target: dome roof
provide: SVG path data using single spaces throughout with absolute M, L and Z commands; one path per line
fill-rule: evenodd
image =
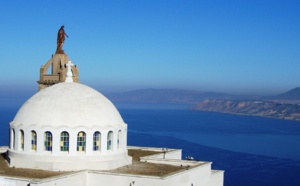
M 43 89 L 27 100 L 19 110 L 11 124 L 17 125 L 21 124 L 25 126 L 35 125 L 39 127 L 53 127 L 57 128 L 62 127 L 68 127 L 72 128 L 81 127 L 98 127 L 118 125 L 123 125 L 124 122 L 118 111 L 112 103 L 104 96 L 97 91 L 87 86 L 77 83 L 59 83 L 47 88 Z

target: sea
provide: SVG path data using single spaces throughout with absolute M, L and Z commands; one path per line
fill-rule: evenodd
M 212 169 L 224 170 L 224 186 L 300 186 L 300 122 L 296 121 L 284 120 L 260 117 L 235 115 L 219 113 L 188 110 L 189 105 L 169 104 L 152 104 L 130 103 L 115 103 L 115 104 L 124 120 L 128 125 L 128 145 L 135 146 L 141 146 L 182 149 L 183 159 L 190 155 L 199 161 L 213 161 Z M 0 108 L 0 146 L 7 146 L 9 143 L 9 122 L 12 121 L 18 109 L 14 107 Z

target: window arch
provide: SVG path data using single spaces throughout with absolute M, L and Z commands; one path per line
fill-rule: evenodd
M 122 132 L 120 129 L 118 132 L 118 136 L 117 145 L 118 149 L 122 147 L 121 142 L 122 144 Z
M 63 131 L 62 133 L 61 131 L 60 142 L 60 150 L 63 151 L 69 151 L 69 133 L 65 131 Z
M 37 150 L 37 135 L 35 131 L 33 129 L 31 132 L 31 149 L 35 151 Z
M 107 137 L 107 150 L 112 150 L 113 146 L 113 132 L 111 131 L 109 131 Z
M 86 147 L 86 136 L 85 132 L 82 131 L 78 133 L 77 138 L 77 151 L 85 151 Z
M 19 146 L 20 150 L 23 150 L 24 152 L 24 131 L 22 130 L 19 131 L 20 137 L 20 142 L 19 140 L 20 148 Z
M 13 128 L 11 131 L 11 147 L 14 151 L 15 149 L 15 131 Z
M 48 131 L 47 130 L 44 134 L 44 150 L 47 151 L 52 151 L 52 133 Z
M 93 150 L 96 151 L 101 151 L 101 133 L 99 131 L 95 131 L 97 132 L 94 132 L 93 137 Z

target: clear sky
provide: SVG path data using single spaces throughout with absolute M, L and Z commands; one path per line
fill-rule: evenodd
M 0 8 L 0 88 L 20 88 L 37 90 L 37 81 L 39 77 L 39 68 L 48 61 L 55 52 L 57 32 L 61 25 L 65 24 L 65 31 L 69 36 L 64 43 L 64 49 L 73 63 L 79 66 L 81 82 L 105 92 L 122 91 L 141 88 L 168 88 L 191 89 L 239 94 L 276 94 L 300 86 L 300 1 L 296 0 L 199 0 L 124 0 L 88 1 L 22 0 L 1 1 Z

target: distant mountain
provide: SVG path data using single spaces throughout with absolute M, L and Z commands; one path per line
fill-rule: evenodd
M 300 87 L 296 87 L 298 88 L 295 88 L 291 90 L 284 93 L 280 94 L 276 96 L 271 97 L 271 99 L 282 100 L 300 100 Z
M 284 103 L 280 103 L 272 101 L 255 101 L 227 100 L 223 100 L 207 99 L 197 104 L 190 109 L 195 110 L 202 111 L 217 112 L 234 114 L 260 116 L 276 118 L 294 120 L 300 120 L 300 105 L 298 104 Z
M 113 93 L 106 95 L 107 97 L 113 101 L 126 102 L 137 102 L 160 103 L 175 103 L 194 104 L 198 102 L 208 98 L 215 99 L 229 99 L 233 97 L 227 94 L 211 92 L 207 92 L 192 90 L 170 89 L 138 89 L 140 90 L 136 90 L 122 93 Z
M 284 93 L 275 96 L 263 97 L 256 99 L 251 100 L 251 99 L 244 100 L 240 99 L 230 99 L 226 100 L 214 99 L 207 99 L 196 104 L 190 109 L 201 111 L 206 111 L 226 113 L 235 114 L 249 115 L 267 117 L 286 119 L 293 120 L 300 120 L 300 87 L 298 87 Z
M 295 88 L 285 93 L 275 96 L 270 97 L 250 96 L 235 96 L 222 93 L 208 92 L 193 90 L 169 89 L 142 89 L 121 93 L 114 93 L 106 95 L 110 100 L 118 102 L 152 103 L 171 103 L 194 104 L 194 105 L 191 109 L 195 110 L 227 113 L 234 114 L 251 115 L 267 117 L 280 118 L 295 120 L 300 120 L 300 88 Z

